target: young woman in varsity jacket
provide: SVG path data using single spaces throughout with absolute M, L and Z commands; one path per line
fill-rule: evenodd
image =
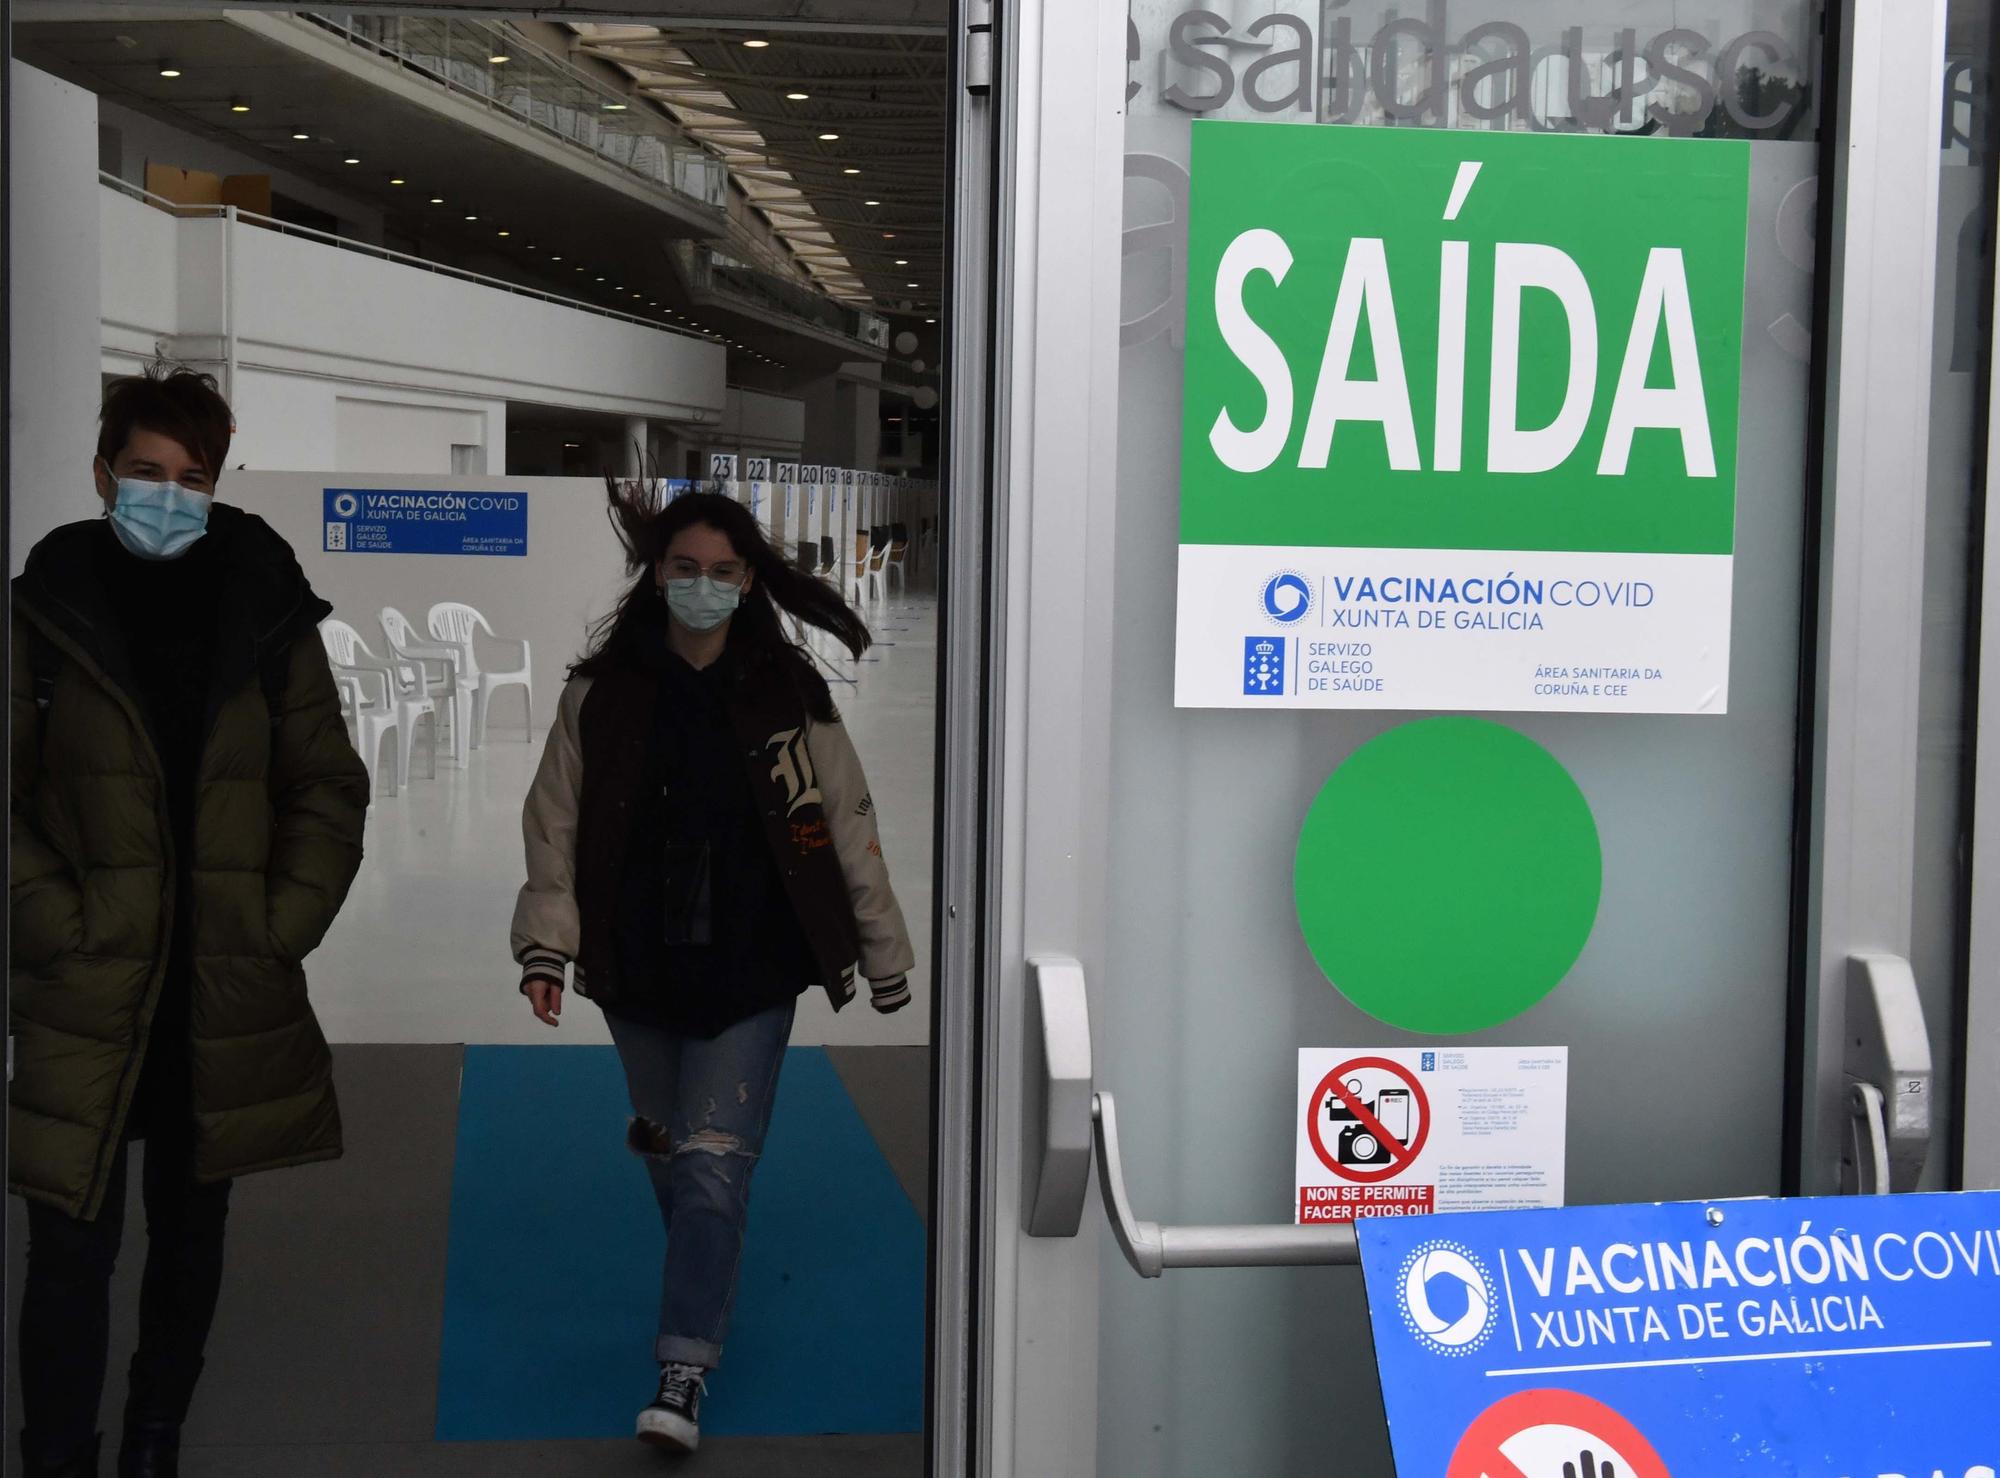
M 785 564 L 745 508 L 720 494 L 692 493 L 658 507 L 644 490 L 608 481 L 612 518 L 637 579 L 572 671 L 523 815 L 528 879 L 519 896 L 510 941 L 534 1015 L 556 1027 L 569 971 L 576 991 L 603 1008 L 626 1074 L 633 1111 L 628 1144 L 645 1161 L 669 1235 L 655 1355 L 663 1368 L 656 1398 L 638 1416 L 638 1437 L 673 1450 L 694 1449 L 705 1376 L 721 1360 L 756 1167 L 799 994 L 817 984 L 840 1010 L 866 977 L 874 1009 L 890 1012 L 908 1004 L 912 946 L 887 873 L 865 776 L 822 674 L 781 625 L 780 611 L 832 634 L 858 657 L 870 642 L 865 625 L 830 586 Z

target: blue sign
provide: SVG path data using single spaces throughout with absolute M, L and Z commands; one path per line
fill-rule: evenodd
M 1245 638 L 1244 681 L 1243 691 L 1246 695 L 1263 696 L 1282 696 L 1286 690 L 1286 638 L 1254 636 Z
M 2000 1192 L 1498 1212 L 1359 1222 L 1361 1254 L 1396 1467 L 1402 1478 L 1711 1478 L 1717 1474 L 1857 1478 L 1995 1478 L 2000 1451 Z
M 332 552 L 451 555 L 526 556 L 528 505 L 526 493 L 434 490 L 388 490 L 325 488 L 323 551 Z

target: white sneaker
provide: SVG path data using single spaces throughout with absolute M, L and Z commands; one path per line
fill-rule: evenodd
M 636 1430 L 637 1439 L 670 1451 L 692 1454 L 699 1446 L 699 1405 L 705 1390 L 705 1367 L 693 1364 L 674 1362 L 663 1366 L 659 1388 L 655 1398 L 638 1416 Z

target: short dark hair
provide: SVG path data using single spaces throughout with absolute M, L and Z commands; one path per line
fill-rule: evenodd
M 234 433 L 233 415 L 213 376 L 184 367 L 158 362 L 139 375 L 116 378 L 106 387 L 101 408 L 97 453 L 109 465 L 125 447 L 136 429 L 172 437 L 202 462 L 211 479 L 220 477 Z

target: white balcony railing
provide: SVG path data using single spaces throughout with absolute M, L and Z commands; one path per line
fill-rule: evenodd
M 296 237 L 465 282 L 674 335 L 711 342 L 721 342 L 719 335 L 686 330 L 658 319 L 636 315 L 390 250 L 376 245 L 278 220 L 261 214 L 219 204 L 181 204 L 168 200 L 107 172 L 100 172 L 100 182 L 106 187 L 181 219 L 223 218 L 227 217 L 284 235 Z
M 454 93 L 509 114 L 524 125 L 623 170 L 650 184 L 721 212 L 728 197 L 725 163 L 687 136 L 648 103 L 616 90 L 531 42 L 501 22 L 453 17 L 363 14 L 306 13 L 297 21 L 317 26 L 358 47 L 421 74 Z M 496 66 L 490 59 L 501 54 L 509 60 Z

